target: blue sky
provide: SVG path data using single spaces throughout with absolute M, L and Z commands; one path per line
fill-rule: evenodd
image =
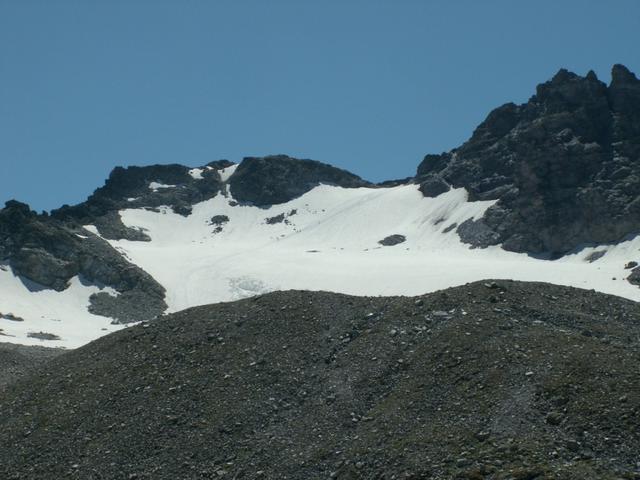
M 603 81 L 609 81 L 611 65 L 620 62 L 640 74 L 640 2 L 634 0 L 590 1 L 480 1 L 272 0 L 268 1 L 58 0 L 0 0 L 0 201 L 17 198 L 40 210 L 81 201 L 102 183 L 113 166 L 176 162 L 196 166 L 222 157 L 238 162 L 243 156 L 282 153 L 329 162 L 373 181 L 411 176 L 424 154 L 448 150 L 465 141 L 490 110 L 508 101 L 523 103 L 534 93 L 535 85 L 550 78 L 561 66 L 582 74 L 593 68 Z

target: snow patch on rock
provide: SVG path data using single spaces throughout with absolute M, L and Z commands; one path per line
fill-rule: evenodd
M 169 185 L 156 182 L 150 182 L 148 188 L 149 186 L 149 189 L 155 192 L 161 189 L 175 188 L 177 186 L 175 185 Z

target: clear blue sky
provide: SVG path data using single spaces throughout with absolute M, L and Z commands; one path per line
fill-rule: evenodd
M 533 94 L 535 85 L 549 78 L 562 66 L 583 75 L 591 68 L 608 83 L 612 63 L 623 63 L 640 74 L 640 0 L 489 1 L 333 0 L 186 1 L 138 0 L 0 0 L 0 202 L 16 197 L 39 210 L 81 201 L 102 183 L 113 166 L 176 162 L 196 166 L 223 157 L 237 162 L 244 156 L 283 153 L 332 163 L 374 181 L 411 176 L 424 154 L 445 151 L 462 143 L 492 108 L 509 101 L 524 102 Z

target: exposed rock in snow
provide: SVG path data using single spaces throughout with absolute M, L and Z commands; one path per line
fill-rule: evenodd
M 400 244 L 405 242 L 407 238 L 403 235 L 398 234 L 394 234 L 389 236 L 388 236 L 383 239 L 378 241 L 378 243 L 384 246 L 392 246 Z
M 339 168 L 313 160 L 299 160 L 283 155 L 278 155 L 260 158 L 254 157 L 245 158 L 229 179 L 232 195 L 237 201 L 263 207 L 287 202 L 304 194 L 320 184 L 326 184 L 350 188 L 367 186 L 371 185 L 359 177 Z

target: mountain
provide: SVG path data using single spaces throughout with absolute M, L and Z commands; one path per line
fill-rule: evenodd
M 427 155 L 418 168 L 418 180 L 425 195 L 435 195 L 452 188 L 465 187 L 473 200 L 499 200 L 486 211 L 482 219 L 467 222 L 457 229 L 463 241 L 475 246 L 499 245 L 515 252 L 564 254 L 583 244 L 613 243 L 640 231 L 640 81 L 622 65 L 615 65 L 612 70 L 612 80 L 609 86 L 598 80 L 591 70 L 585 78 L 561 69 L 550 81 L 538 86 L 536 93 L 525 105 L 507 104 L 491 112 L 466 143 L 450 152 L 439 155 Z
M 109 335 L 48 361 L 40 370 L 12 382 L 0 394 L 0 477 L 4 479 L 98 478 L 151 479 L 430 479 L 638 479 L 640 380 L 636 370 L 640 360 L 640 303 L 598 293 L 555 285 L 489 280 L 417 297 L 355 297 L 323 292 L 294 291 L 276 292 L 234 302 L 193 308 Z
M 493 111 L 462 146 L 447 153 L 425 156 L 414 178 L 373 184 L 351 173 L 317 161 L 295 159 L 284 155 L 245 158 L 239 165 L 222 159 L 197 168 L 179 165 L 115 168 L 105 183 L 84 202 L 38 215 L 21 202 L 9 201 L 0 214 L 0 339 L 16 343 L 77 347 L 132 322 L 151 319 L 197 305 L 234 300 L 275 290 L 299 289 L 332 291 L 356 295 L 414 295 L 488 278 L 537 281 L 581 287 L 640 301 L 640 160 L 640 81 L 623 66 L 615 65 L 610 86 L 600 82 L 591 71 L 584 77 L 562 70 L 550 81 L 538 86 L 536 93 L 525 105 L 507 104 Z

